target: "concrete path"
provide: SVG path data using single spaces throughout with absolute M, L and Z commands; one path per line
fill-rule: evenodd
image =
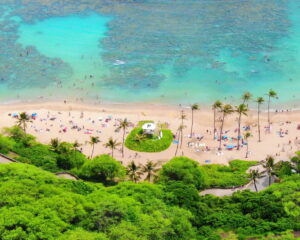
M 0 153 L 0 164 L 13 163 L 21 163 L 5 155 Z M 78 180 L 78 178 L 72 174 L 65 172 L 60 172 L 62 173 L 58 173 L 54 174 L 58 177 L 72 180 Z
M 15 160 L 14 160 L 2 154 L 0 154 L 0 164 L 3 163 L 13 163 L 17 161 Z
M 248 189 L 251 191 L 255 191 L 255 189 L 254 185 L 251 180 L 251 182 L 245 185 L 245 186 L 229 189 L 215 188 L 207 189 L 201 192 L 200 191 L 200 195 L 205 195 L 210 194 L 221 197 L 224 196 L 229 196 L 233 194 L 235 192 Z M 258 191 L 262 191 L 263 190 L 269 186 L 269 179 L 268 175 L 263 175 L 263 177 L 257 180 L 257 183 L 256 183 Z M 254 166 L 249 168 L 247 172 L 248 172 L 253 169 L 257 169 L 261 172 L 265 171 L 261 164 L 257 166 Z

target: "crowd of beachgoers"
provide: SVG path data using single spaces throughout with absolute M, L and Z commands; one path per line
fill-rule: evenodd
M 207 109 L 198 109 L 192 112 L 191 106 L 183 106 L 175 107 L 146 104 L 130 105 L 104 105 L 98 106 L 82 105 L 65 101 L 66 102 L 32 103 L 4 105 L 0 107 L 1 116 L 0 127 L 8 127 L 16 124 L 19 113 L 25 111 L 31 118 L 31 122 L 28 123 L 27 132 L 37 137 L 38 140 L 44 143 L 50 143 L 51 139 L 57 138 L 63 141 L 71 142 L 78 141 L 81 145 L 80 150 L 88 156 L 91 151 L 91 146 L 87 143 L 91 136 L 98 136 L 101 142 L 95 146 L 95 155 L 111 152 L 102 145 L 111 137 L 122 143 L 122 132 L 118 128 L 121 119 L 127 119 L 131 124 L 126 130 L 126 136 L 140 121 L 151 120 L 157 123 L 167 123 L 168 128 L 174 133 L 174 140 L 167 150 L 156 153 L 137 152 L 125 148 L 124 157 L 122 155 L 121 148 L 115 152 L 114 157 L 126 165 L 132 160 L 142 164 L 148 160 L 165 162 L 174 156 L 184 155 L 203 163 L 213 163 L 226 164 L 233 159 L 263 160 L 268 155 L 272 155 L 278 160 L 282 160 L 292 156 L 300 147 L 300 111 L 279 111 L 270 113 L 271 122 L 269 127 L 267 112 L 261 112 L 260 117 L 261 139 L 259 140 L 257 116 L 257 110 L 248 110 L 247 115 L 241 118 L 241 131 L 238 143 L 238 114 L 234 113 L 226 116 L 221 136 L 220 131 L 222 120 L 222 113 L 215 111 L 215 132 L 214 128 L 214 111 Z M 184 126 L 181 131 L 179 126 Z M 191 128 L 193 118 L 193 130 Z M 220 144 L 220 136 L 222 141 Z

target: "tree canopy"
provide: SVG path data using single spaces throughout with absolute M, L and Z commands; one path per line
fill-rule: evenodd
M 163 166 L 159 174 L 159 181 L 164 182 L 177 181 L 181 181 L 185 183 L 186 184 L 191 184 L 195 186 L 199 191 L 199 189 L 203 189 L 206 185 L 206 178 L 205 173 L 199 165 L 199 163 L 193 160 L 186 157 L 175 157 Z

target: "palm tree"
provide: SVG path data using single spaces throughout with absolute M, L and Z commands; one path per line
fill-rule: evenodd
M 244 104 L 240 104 L 240 105 L 236 107 L 236 111 L 238 114 L 239 115 L 238 120 L 238 128 L 237 145 L 237 150 L 241 149 L 240 148 L 240 144 L 241 132 L 240 134 L 241 130 L 241 121 L 242 115 L 248 116 L 247 115 L 247 113 L 248 109 L 246 105 Z
M 193 131 L 194 116 L 194 112 L 195 110 L 199 110 L 199 105 L 197 104 L 192 104 L 191 106 L 192 116 L 191 122 L 192 120 L 191 125 L 191 130 L 190 137 L 192 137 Z
M 272 177 L 274 173 L 274 169 L 275 161 L 273 157 L 272 156 L 268 156 L 265 161 L 264 165 L 263 166 L 266 170 L 269 177 L 269 187 L 271 184 L 271 177 Z
M 100 143 L 100 140 L 98 136 L 90 136 L 90 141 L 88 142 L 92 147 L 92 151 L 90 157 L 91 159 L 93 156 L 94 150 L 94 146 L 99 143 Z
M 147 138 L 148 137 L 144 134 L 136 134 L 134 138 L 134 141 L 137 141 L 139 143 Z
M 157 126 L 160 130 L 167 129 L 169 127 L 169 123 L 167 122 L 162 122 L 164 123 L 159 122 L 158 121 Z
M 81 145 L 77 140 L 72 144 L 74 156 L 75 161 L 76 159 L 77 161 L 76 155 L 76 151 L 78 151 L 78 149 Z
M 60 144 L 60 142 L 58 138 L 54 138 L 50 140 L 50 142 L 51 150 L 55 152 L 59 152 L 58 151 Z
M 19 115 L 17 122 L 17 125 L 22 128 L 25 134 L 26 134 L 27 123 L 30 122 L 31 122 L 30 116 L 25 112 L 21 112 Z
M 107 143 L 106 143 L 103 145 L 107 148 L 110 148 L 111 150 L 111 156 L 114 157 L 114 151 L 117 147 L 118 146 L 122 144 L 116 141 L 118 140 L 115 140 L 111 137 L 110 137 Z
M 181 121 L 182 126 L 183 125 L 183 121 L 186 120 L 186 115 L 182 109 L 180 117 Z
M 74 151 L 78 150 L 78 149 L 81 145 L 77 140 L 72 144 L 73 148 Z
M 264 100 L 264 99 L 263 97 L 259 97 L 256 99 L 256 103 L 258 104 L 258 112 L 257 110 L 258 118 L 258 138 L 259 136 L 258 141 L 261 142 L 260 125 L 260 105 L 263 104 Z
M 248 158 L 248 156 L 249 150 L 248 152 L 249 147 L 249 143 L 248 139 L 253 136 L 251 134 L 250 132 L 246 132 L 244 135 L 244 138 L 247 142 L 246 150 L 246 154 L 245 158 Z
M 186 121 L 186 115 L 182 109 L 180 117 L 181 121 L 181 126 L 184 126 L 183 122 L 184 122 L 185 119 Z M 181 130 L 181 135 L 180 148 L 182 148 L 183 136 L 183 129 L 186 127 L 182 127 Z
M 130 180 L 136 183 L 139 179 L 140 181 L 141 175 L 142 173 L 140 171 L 141 167 L 137 165 L 136 165 L 134 161 L 132 161 L 127 165 L 126 170 L 127 174 Z
M 256 170 L 250 170 L 249 177 L 253 182 L 256 192 L 258 192 L 257 185 L 256 186 L 256 181 L 259 177 L 260 179 L 262 175 L 258 170 L 259 169 L 254 169 Z
M 151 181 L 151 177 L 155 177 L 156 176 L 156 172 L 160 169 L 157 167 L 158 163 L 155 163 L 151 161 L 147 161 L 147 163 L 143 166 L 142 167 L 141 172 L 146 174 L 146 178 L 145 179 L 150 182 Z
M 222 140 L 222 133 L 225 120 L 225 118 L 228 114 L 229 115 L 234 112 L 234 111 L 233 107 L 229 104 L 227 104 L 223 106 L 222 107 L 220 111 L 222 114 L 222 121 L 220 129 L 219 142 L 220 140 L 219 145 L 219 150 L 223 149 L 221 148 Z
M 243 104 L 244 104 L 251 99 L 252 95 L 250 92 L 245 92 L 242 96 Z
M 180 148 L 182 148 L 183 138 L 183 129 L 187 128 L 186 127 L 185 125 L 181 124 L 178 129 L 178 130 L 180 133 Z
M 126 129 L 130 126 L 130 122 L 128 122 L 126 118 L 124 120 L 120 120 L 119 122 L 120 124 L 118 128 L 118 129 L 122 129 L 123 130 L 122 143 L 122 157 L 124 157 L 124 149 L 125 137 Z
M 268 122 L 269 132 L 270 130 L 270 108 L 271 98 L 276 98 L 277 96 L 277 94 L 274 90 L 270 89 L 268 93 Z
M 218 100 L 212 105 L 212 109 L 214 110 L 214 114 L 213 119 L 214 117 L 213 122 L 213 130 L 214 134 L 213 135 L 213 139 L 215 139 L 216 127 L 216 111 L 221 109 L 222 107 L 222 102 Z
M 177 132 L 176 136 L 178 133 L 178 142 L 176 147 L 175 156 L 176 156 L 178 151 L 179 143 L 179 141 L 181 145 L 182 143 L 183 137 L 182 139 L 183 130 L 185 127 L 185 126 L 181 124 L 178 129 Z

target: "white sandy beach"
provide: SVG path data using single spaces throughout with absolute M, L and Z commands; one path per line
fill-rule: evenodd
M 82 152 L 89 155 L 91 151 L 91 146 L 85 142 L 92 136 L 99 136 L 101 143 L 95 146 L 95 155 L 106 153 L 111 153 L 109 149 L 104 148 L 103 144 L 111 137 L 117 139 L 120 143 L 122 139 L 122 131 L 115 133 L 118 123 L 118 119 L 122 119 L 126 118 L 135 125 L 142 120 L 153 120 L 156 122 L 168 122 L 171 129 L 175 135 L 177 129 L 181 122 L 179 118 L 181 109 L 183 109 L 187 115 L 187 119 L 184 123 L 187 127 L 184 132 L 183 148 L 178 150 L 178 155 L 184 155 L 200 162 L 204 164 L 207 159 L 212 163 L 227 164 L 230 160 L 237 159 L 245 159 L 246 147 L 242 147 L 239 151 L 235 150 L 226 150 L 224 146 L 220 155 L 217 150 L 219 141 L 213 140 L 213 111 L 205 110 L 194 111 L 194 132 L 196 137 L 203 136 L 203 140 L 199 141 L 195 138 L 189 138 L 191 119 L 191 110 L 187 108 L 180 108 L 160 105 L 130 104 L 122 104 L 100 105 L 96 106 L 90 105 L 81 105 L 77 103 L 47 102 L 45 103 L 23 103 L 0 105 L 0 112 L 1 116 L 0 123 L 0 128 L 12 126 L 16 123 L 16 119 L 8 115 L 25 111 L 29 114 L 37 113 L 37 118 L 28 124 L 28 133 L 36 136 L 38 140 L 44 143 L 49 143 L 51 139 L 57 137 L 62 141 L 74 142 L 77 139 L 82 145 Z M 261 122 L 262 142 L 258 142 L 256 122 L 257 120 L 257 114 L 255 110 L 248 113 L 248 117 L 243 117 L 242 126 L 250 125 L 252 136 L 249 140 L 249 150 L 250 152 L 248 160 L 262 160 L 268 155 L 272 155 L 279 160 L 284 160 L 292 156 L 296 150 L 300 150 L 300 130 L 296 129 L 300 121 L 300 111 L 271 113 L 272 126 L 271 133 L 266 132 L 264 127 L 267 126 L 267 113 L 261 113 Z M 116 151 L 115 158 L 122 161 L 125 166 L 129 161 L 134 160 L 138 163 L 143 163 L 148 160 L 159 161 L 167 161 L 174 156 L 176 148 L 176 144 L 172 143 L 171 147 L 165 151 L 158 153 L 137 153 L 125 148 L 125 155 L 123 159 L 120 151 Z M 224 131 L 229 138 L 237 137 L 235 130 L 237 127 L 237 114 L 233 114 L 225 120 L 225 124 Z M 223 144 L 236 145 L 236 141 L 229 140 Z M 205 147 L 199 147 L 199 144 L 207 147 L 211 150 L 206 152 Z M 82 129 L 80 132 L 78 129 L 72 129 L 72 126 L 76 126 Z M 190 142 L 194 142 L 193 147 L 187 145 Z M 280 129 L 284 134 L 279 135 Z M 104 120 L 110 118 L 109 122 Z M 90 134 L 86 134 L 88 129 Z M 62 131 L 66 128 L 66 132 Z M 131 128 L 127 130 L 130 132 Z

